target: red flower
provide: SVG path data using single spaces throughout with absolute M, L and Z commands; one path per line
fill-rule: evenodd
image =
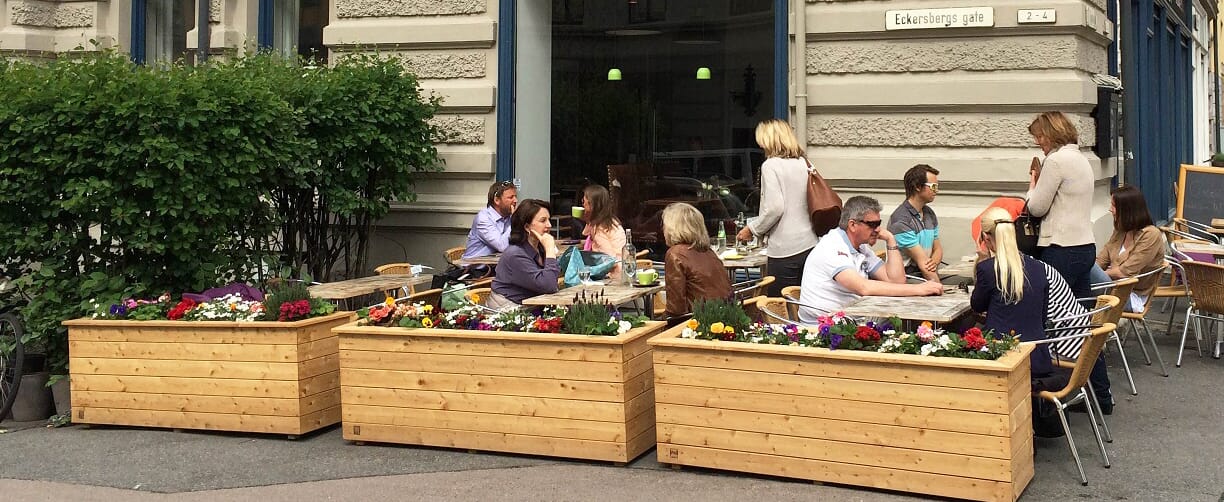
M 987 345 L 987 340 L 980 335 L 980 331 L 976 328 L 972 328 L 963 335 L 962 338 L 967 349 L 972 350 L 979 350 Z M 978 333 L 973 333 L 975 331 Z
M 297 320 L 309 315 L 310 311 L 310 304 L 308 300 L 295 300 L 297 301 L 286 302 L 281 304 L 278 320 L 283 322 Z
M 561 323 L 562 319 L 554 317 L 555 318 L 539 318 L 534 321 L 534 328 L 537 332 L 548 333 L 559 333 L 561 329 Z
M 182 299 L 179 303 L 174 306 L 169 312 L 167 316 L 169 320 L 179 320 L 189 311 L 197 306 L 197 302 L 189 299 Z
M 865 344 L 875 343 L 880 341 L 881 337 L 880 333 L 871 327 L 865 326 L 859 326 L 854 335 L 856 339 Z

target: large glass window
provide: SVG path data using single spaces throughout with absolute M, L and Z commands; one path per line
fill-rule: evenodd
M 327 60 L 327 51 L 322 41 L 323 28 L 327 25 L 328 11 L 328 2 L 324 0 L 263 0 L 271 12 L 262 14 L 269 16 L 269 21 L 260 25 L 271 32 L 261 38 L 262 44 L 273 49 L 286 56 L 295 54 L 312 59 L 321 64 L 325 64 Z
M 138 57 L 138 62 L 145 63 L 167 62 L 190 56 L 187 50 L 187 32 L 195 28 L 195 0 L 150 1 L 144 2 L 144 48 L 143 58 Z
M 759 207 L 759 167 L 764 158 L 753 137 L 756 124 L 772 115 L 774 99 L 774 14 L 772 0 L 551 0 L 551 62 L 548 68 L 528 68 L 520 61 L 517 115 L 539 113 L 522 107 L 523 100 L 538 91 L 529 84 L 547 71 L 551 79 L 544 92 L 551 93 L 550 156 L 550 196 L 555 207 L 565 208 L 581 203 L 581 188 L 593 182 L 610 188 L 624 227 L 632 229 L 637 246 L 663 249 L 659 212 L 670 202 L 687 202 L 698 208 L 706 217 L 711 234 L 718 223 L 732 220 L 741 212 L 752 217 Z M 516 134 L 529 137 L 537 132 L 523 129 L 521 120 Z M 534 35 L 520 33 L 519 40 Z

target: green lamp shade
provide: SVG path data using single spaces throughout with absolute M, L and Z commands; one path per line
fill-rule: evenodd
M 618 81 L 622 80 L 622 74 L 620 69 L 616 68 L 613 68 L 608 71 L 607 80 L 612 81 Z
M 707 67 L 701 67 L 697 69 L 696 76 L 696 80 L 711 80 L 711 70 Z

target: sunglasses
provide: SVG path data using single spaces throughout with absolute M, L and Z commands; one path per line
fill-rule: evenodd
M 870 221 L 862 220 L 855 220 L 860 224 L 864 225 L 874 230 L 879 228 L 882 224 L 882 220 L 874 220 Z
M 939 183 L 933 183 L 927 182 L 929 183 L 924 183 L 924 185 L 931 188 L 932 190 L 937 191 L 939 190 Z
M 509 180 L 505 181 L 501 181 L 495 184 L 496 188 L 503 189 L 508 188 L 514 186 L 513 181 Z

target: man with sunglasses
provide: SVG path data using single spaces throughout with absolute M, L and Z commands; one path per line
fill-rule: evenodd
M 886 229 L 880 228 L 883 222 L 880 215 L 881 207 L 877 200 L 863 196 L 855 196 L 847 200 L 843 205 L 839 227 L 828 232 L 811 251 L 805 264 L 801 286 L 799 317 L 803 323 L 816 323 L 819 316 L 831 314 L 846 307 L 863 296 L 928 296 L 943 294 L 942 284 L 936 280 L 907 285 L 900 252 L 895 237 Z M 885 240 L 887 247 L 887 262 L 880 260 L 871 248 L 879 239 Z
M 900 204 L 890 217 L 887 230 L 894 235 L 903 255 L 907 258 L 905 272 L 912 275 L 921 275 L 929 280 L 938 281 L 938 268 L 942 260 L 943 251 L 939 239 L 939 222 L 933 210 L 930 206 L 938 194 L 938 170 L 926 164 L 918 164 L 909 169 L 903 177 L 903 181 L 907 199 Z
M 490 255 L 504 251 L 508 245 L 510 226 L 510 218 L 517 204 L 517 189 L 511 181 L 499 181 L 490 186 L 487 199 L 487 206 L 476 214 L 468 238 L 463 258 L 468 259 Z

